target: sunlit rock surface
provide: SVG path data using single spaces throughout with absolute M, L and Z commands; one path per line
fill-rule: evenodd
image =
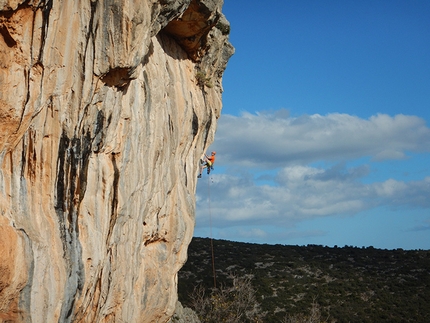
M 166 322 L 174 312 L 177 298 L 177 272 L 185 261 L 194 226 L 195 192 L 199 157 L 213 140 L 217 121 L 221 111 L 222 74 L 234 50 L 228 41 L 229 25 L 221 12 L 222 0 L 98 0 L 45 0 L 0 0 L 0 322 Z

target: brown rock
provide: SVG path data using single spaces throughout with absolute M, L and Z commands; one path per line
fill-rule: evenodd
M 186 259 L 187 246 L 193 234 L 197 166 L 200 155 L 213 140 L 217 119 L 221 112 L 222 73 L 233 51 L 224 28 L 228 24 L 220 11 L 221 3 L 205 1 L 139 1 L 113 0 L 91 1 L 26 1 L 0 0 L 0 321 L 33 322 L 166 322 L 173 313 L 176 302 L 177 273 Z M 185 14 L 209 20 L 193 50 L 200 54 L 195 57 L 185 50 L 170 23 Z M 205 82 L 198 82 L 197 73 L 205 74 Z M 204 9 L 204 13 L 191 11 Z

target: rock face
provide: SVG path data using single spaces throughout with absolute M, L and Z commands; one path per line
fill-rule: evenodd
M 180 302 L 178 301 L 176 305 L 176 308 L 174 313 L 170 320 L 166 323 L 201 323 L 201 322 L 198 317 L 198 316 L 194 311 L 189 308 L 184 308 Z
M 212 141 L 221 108 L 221 76 L 234 49 L 228 42 L 229 25 L 221 12 L 222 0 L 0 0 L 0 322 L 166 322 L 175 310 L 177 273 L 185 261 L 194 226 L 195 191 L 199 157 Z

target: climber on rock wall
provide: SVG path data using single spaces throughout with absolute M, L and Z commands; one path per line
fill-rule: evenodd
M 200 171 L 198 177 L 199 178 L 203 177 L 202 176 L 202 172 L 204 168 L 207 168 L 207 174 L 209 175 L 211 170 L 213 170 L 213 165 L 215 161 L 215 157 L 216 153 L 217 152 L 213 151 L 211 152 L 211 156 L 207 156 L 206 154 L 203 154 L 200 159 Z

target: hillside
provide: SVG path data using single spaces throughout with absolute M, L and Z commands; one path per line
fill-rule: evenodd
M 217 286 L 230 283 L 227 276 L 232 273 L 239 276 L 252 275 L 252 282 L 263 310 L 268 312 L 264 322 L 279 322 L 286 314 L 307 313 L 314 299 L 321 307 L 324 318 L 334 319 L 338 322 L 430 322 L 430 250 L 383 250 L 374 248 L 338 247 L 331 248 L 317 245 L 299 246 L 250 244 L 221 240 L 213 240 Z M 189 246 L 188 261 L 179 273 L 179 300 L 184 304 L 189 306 L 189 295 L 197 284 L 202 284 L 209 288 L 213 287 L 211 244 L 209 238 L 194 238 Z

